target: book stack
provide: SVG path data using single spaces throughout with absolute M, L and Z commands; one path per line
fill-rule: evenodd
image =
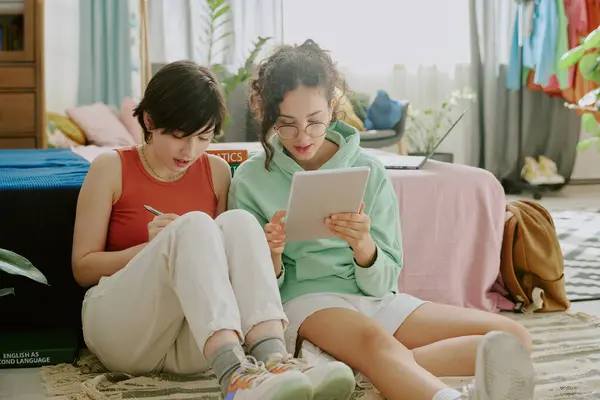
M 73 329 L 44 329 L 40 330 L 12 330 L 0 331 L 0 369 L 11 368 L 25 368 L 38 367 L 46 365 L 54 365 L 62 363 L 71 363 L 75 360 L 78 353 L 79 336 L 77 331 Z
M 242 163 L 248 159 L 249 155 L 248 150 L 242 149 L 226 149 L 218 150 L 207 150 L 207 153 L 218 156 L 222 158 L 227 161 L 230 166 L 232 176 L 234 175 L 235 171 Z

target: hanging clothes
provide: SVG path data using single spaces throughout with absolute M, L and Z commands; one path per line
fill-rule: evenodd
M 568 21 L 568 40 L 569 50 L 577 47 L 580 43 L 580 39 L 586 36 L 588 31 L 588 14 L 586 4 L 586 0 L 564 0 L 564 5 L 565 11 Z M 575 79 L 577 67 L 575 66 L 569 68 L 569 87 L 573 87 L 575 84 Z
M 596 29 L 600 24 L 600 1 L 596 0 L 586 0 L 586 7 L 588 18 L 588 33 Z
M 551 75 L 555 73 L 556 46 L 558 37 L 558 13 L 556 0 L 536 0 L 532 3 L 534 8 L 531 34 L 525 37 L 525 28 L 523 34 L 523 67 L 527 69 L 535 69 L 534 78 L 534 83 L 538 85 L 548 85 Z M 506 86 L 510 89 L 519 89 L 522 77 L 520 73 L 518 40 L 520 31 L 519 22 L 520 8 L 516 11 L 511 51 L 506 80 Z
M 559 63 L 562 56 L 564 54 L 569 50 L 568 29 L 568 18 L 566 13 L 564 0 L 554 0 L 556 4 L 558 25 L 557 23 L 557 37 L 554 62 L 554 69 L 555 73 L 550 78 L 548 85 L 543 88 L 546 93 L 555 95 L 560 94 L 562 90 L 566 89 L 572 86 L 569 81 L 569 70 L 559 67 Z

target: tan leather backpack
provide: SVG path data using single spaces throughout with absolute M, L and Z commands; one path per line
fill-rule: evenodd
M 500 271 L 504 284 L 512 299 L 517 305 L 514 311 L 525 312 L 539 312 L 562 311 L 569 308 L 570 302 L 566 295 L 564 276 L 564 260 L 556 232 L 554 222 L 548 211 L 538 203 L 526 200 L 520 200 L 507 203 L 501 259 Z

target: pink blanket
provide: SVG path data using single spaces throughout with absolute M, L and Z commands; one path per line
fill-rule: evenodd
M 505 212 L 505 197 L 502 186 L 492 174 L 481 169 L 463 165 L 430 161 L 420 170 L 409 171 L 388 170 L 399 200 L 404 254 L 404 267 L 399 280 L 400 290 L 430 301 L 492 311 L 511 308 L 513 304 L 502 296 L 500 285 L 495 284 L 498 278 Z M 258 143 L 226 143 L 211 145 L 212 149 L 246 149 L 253 151 L 262 149 Z M 73 150 L 90 161 L 97 155 L 111 149 L 86 146 Z M 374 149 L 364 149 L 373 154 L 390 155 Z
M 495 177 L 487 171 L 469 166 L 428 161 L 422 170 L 408 171 L 388 170 L 399 200 L 404 253 L 404 267 L 399 282 L 400 290 L 431 301 L 492 311 L 511 308 L 513 304 L 501 295 L 499 285 L 495 285 L 498 278 L 505 212 L 505 195 L 502 187 Z

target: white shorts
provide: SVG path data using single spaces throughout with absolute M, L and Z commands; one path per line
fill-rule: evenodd
M 344 308 L 360 312 L 366 316 L 375 320 L 384 327 L 386 331 L 393 335 L 411 313 L 426 302 L 410 295 L 402 293 L 398 294 L 390 293 L 380 298 L 358 295 L 351 295 L 335 293 L 315 293 L 301 296 L 288 302 L 284 306 L 284 310 L 289 320 L 289 324 L 285 332 L 285 340 L 288 352 L 294 355 L 297 345 L 298 331 L 302 323 L 311 315 L 319 311 L 330 308 Z

